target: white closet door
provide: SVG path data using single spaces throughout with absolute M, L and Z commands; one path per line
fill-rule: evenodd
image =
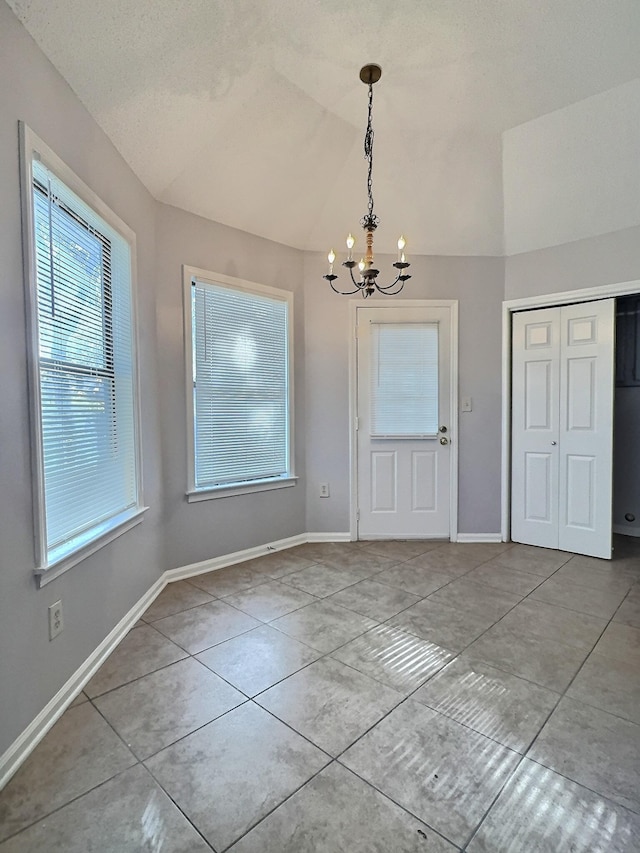
M 566 306 L 561 309 L 560 414 L 560 470 L 559 549 L 610 559 L 612 542 L 612 456 L 613 432 L 615 299 L 595 302 Z
M 560 345 L 560 309 L 553 308 L 516 313 L 513 318 L 512 401 L 512 540 L 519 542 L 553 548 L 558 548 L 559 453 L 558 449 L 559 415 Z
M 554 548 L 605 558 L 611 558 L 612 517 L 611 513 L 613 422 L 615 300 L 602 301 L 517 313 L 513 319 L 512 404 L 512 540 L 522 543 Z

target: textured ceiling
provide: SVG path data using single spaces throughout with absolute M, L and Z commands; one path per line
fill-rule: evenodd
M 381 64 L 384 76 L 374 89 L 374 205 L 382 223 L 375 237 L 377 250 L 392 250 L 400 230 L 408 237 L 408 252 L 428 254 L 502 254 L 501 136 L 502 131 L 640 76 L 640 0 L 337 0 L 11 0 L 7 2 L 153 195 L 158 199 L 209 218 L 302 249 L 341 249 L 348 230 L 361 234 L 358 224 L 366 209 L 366 165 L 362 155 L 367 92 L 357 73 L 367 61 Z

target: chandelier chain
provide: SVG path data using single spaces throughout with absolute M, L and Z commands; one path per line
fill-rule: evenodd
M 368 121 L 364 141 L 364 151 L 365 157 L 368 161 L 368 177 L 367 181 L 368 199 L 369 218 L 373 219 L 373 211 L 374 205 L 372 189 L 373 148 L 374 134 L 372 123 L 373 93 L 373 85 L 369 83 L 368 112 Z

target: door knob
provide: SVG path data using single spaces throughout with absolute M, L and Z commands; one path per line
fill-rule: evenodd
M 551 440 L 551 445 L 555 446 L 557 443 L 554 439 L 552 442 Z
M 439 441 L 441 445 L 446 445 L 448 444 L 448 440 L 446 437 L 442 436 Z
M 441 433 L 446 433 L 447 431 L 447 427 L 443 425 L 443 426 L 440 427 L 439 430 Z

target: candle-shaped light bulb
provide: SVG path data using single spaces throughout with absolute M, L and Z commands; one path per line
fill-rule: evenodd
M 406 245 L 405 237 L 401 235 L 397 241 L 398 255 L 398 259 L 400 262 L 404 262 L 404 258 L 402 256 L 402 252 Z
M 346 242 L 347 247 L 348 251 L 348 260 L 351 261 L 352 259 L 352 251 L 355 244 L 355 239 L 351 233 L 349 233 Z
M 333 272 L 333 265 L 335 261 L 336 257 L 335 253 L 333 249 L 331 249 L 328 254 L 327 259 L 328 257 L 329 267 L 329 274 L 330 276 Z
M 360 262 L 359 260 L 358 266 L 360 273 L 363 273 L 366 265 L 365 262 L 364 258 L 361 258 Z
M 405 263 L 406 261 L 405 254 L 403 251 L 401 254 L 400 261 L 401 263 Z

